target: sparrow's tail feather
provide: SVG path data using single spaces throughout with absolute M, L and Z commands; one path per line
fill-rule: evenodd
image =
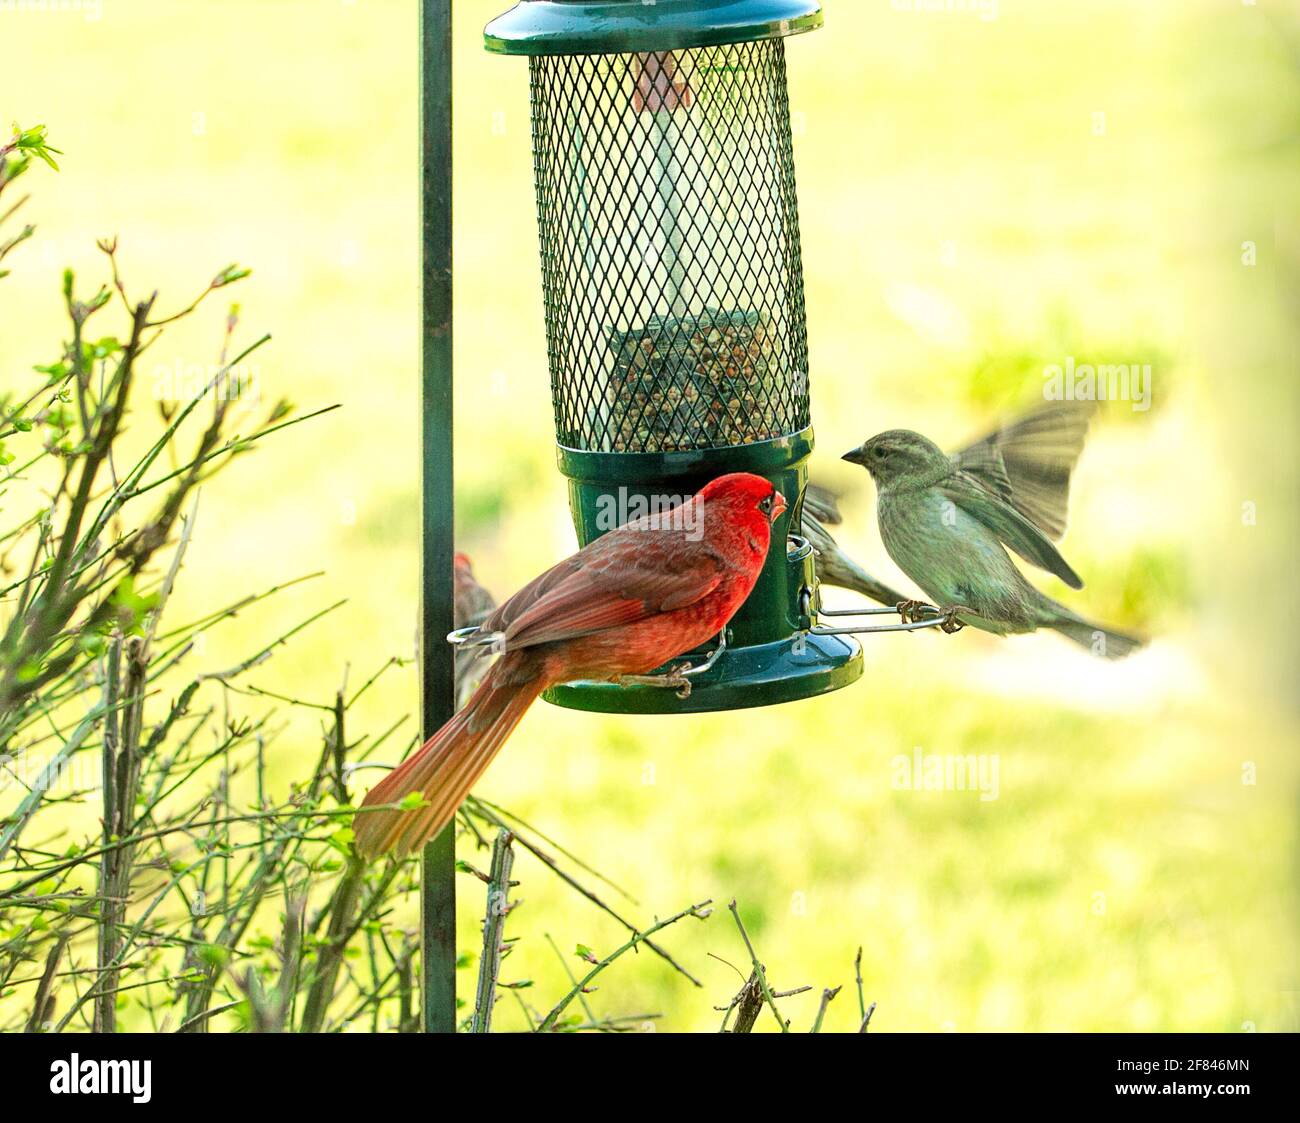
M 908 599 L 888 586 L 874 578 L 849 558 L 841 557 L 841 561 L 845 563 L 842 567 L 836 570 L 834 576 L 829 582 L 859 593 L 883 605 L 894 606 Z
M 835 539 L 816 516 L 805 506 L 801 525 L 804 535 L 816 550 L 818 575 L 825 583 L 858 592 L 884 605 L 896 605 L 906 598 L 862 569 L 838 544 Z
M 1109 660 L 1117 660 L 1125 657 L 1143 645 L 1143 640 L 1107 629 L 1072 615 L 1056 620 L 1048 625 L 1094 654 Z
M 401 858 L 434 837 L 449 821 L 536 697 L 549 685 L 544 677 L 515 656 L 506 655 L 493 667 L 463 709 L 458 712 L 414 754 L 369 791 L 354 820 L 355 848 L 360 855 L 369 859 L 392 850 Z M 407 811 L 389 809 L 365 811 L 366 807 L 397 803 L 413 792 L 420 792 L 426 805 Z

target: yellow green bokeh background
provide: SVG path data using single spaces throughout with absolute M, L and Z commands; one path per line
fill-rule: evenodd
M 1064 551 L 1088 584 L 1069 604 L 1155 639 L 1126 663 L 1096 662 L 1053 635 L 1001 641 L 975 633 L 873 637 L 862 682 L 832 697 L 766 710 L 683 718 L 600 718 L 538 705 L 479 787 L 624 885 L 638 920 L 734 896 L 776 986 L 815 988 L 783 1004 L 799 1029 L 812 1022 L 821 988 L 848 982 L 826 1025 L 855 1025 L 851 962 L 860 944 L 874 1030 L 1275 1030 L 1296 1028 L 1296 660 L 1297 309 L 1300 305 L 1300 18 L 1281 0 L 1002 1 L 969 12 L 878 0 L 828 0 L 825 29 L 788 43 L 818 446 L 813 474 L 849 490 L 844 541 L 871 570 L 902 582 L 878 544 L 870 485 L 837 457 L 874 431 L 902 424 L 952 446 L 1040 397 L 1043 366 L 1066 361 L 1152 364 L 1152 408 L 1109 405 L 1080 464 Z M 67 263 L 90 285 L 104 270 L 94 239 L 116 232 L 128 284 L 179 307 L 231 260 L 256 270 L 238 290 L 244 333 L 274 332 L 249 369 L 263 397 L 344 408 L 274 438 L 207 489 L 174 609 L 179 620 L 317 569 L 326 573 L 214 630 L 190 667 L 227 667 L 330 601 L 348 601 L 246 677 L 262 688 L 328 701 L 348 665 L 355 683 L 392 655 L 414 654 L 418 581 L 419 333 L 416 4 L 390 0 L 188 3 L 105 0 L 77 11 L 0 10 L 4 119 L 47 125 L 63 169 L 26 180 L 37 237 L 11 257 L 0 312 L 5 386 L 55 354 L 64 330 L 58 280 Z M 574 548 L 561 477 L 554 471 L 523 62 L 486 56 L 479 30 L 506 0 L 456 0 L 456 419 L 458 536 L 484 582 L 501 596 Z M 599 1013 L 662 1012 L 659 1029 L 711 1030 L 738 983 L 745 952 L 725 908 L 662 939 L 707 985 L 697 991 L 652 955 L 624 959 L 591 999 Z M 525 999 L 546 1010 L 565 981 L 543 934 L 609 951 L 619 928 L 522 857 L 506 978 L 535 980 Z M 999 796 L 898 790 L 892 762 L 918 749 L 931 754 L 997 754 Z M 208 369 L 219 346 L 225 307 L 215 302 L 160 342 L 142 372 L 161 396 L 178 372 Z M 384 678 L 352 723 L 376 732 L 417 707 L 415 670 Z M 273 777 L 285 787 L 318 753 L 318 729 L 299 716 L 300 733 L 279 741 Z M 476 952 L 483 886 L 461 879 L 461 947 Z M 504 1002 L 499 1026 L 523 1026 L 516 1003 Z

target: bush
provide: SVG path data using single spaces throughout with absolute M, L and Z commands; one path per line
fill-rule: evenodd
M 0 495 L 31 498 L 28 511 L 0 531 L 0 1030 L 312 1031 L 419 1028 L 417 933 L 399 920 L 414 915 L 415 863 L 364 865 L 352 851 L 353 777 L 383 746 L 413 748 L 419 736 L 399 721 L 374 736 L 353 734 L 352 708 L 380 677 L 404 665 L 392 657 L 354 691 L 345 684 L 316 699 L 289 698 L 245 684 L 244 676 L 339 604 L 320 609 L 228 669 L 189 674 L 187 659 L 201 635 L 299 582 L 247 594 L 178 625 L 168 613 L 195 523 L 199 487 L 268 436 L 335 407 L 300 415 L 281 400 L 239 432 L 237 367 L 270 336 L 240 344 L 238 307 L 228 310 L 212 379 L 182 405 L 160 408 L 142 453 L 130 455 L 122 438 L 131 415 L 138 444 L 143 418 L 133 413 L 140 357 L 165 330 L 250 271 L 228 265 L 179 311 L 163 311 L 158 294 L 132 301 L 112 241 L 102 241 L 106 279 L 88 295 L 69 271 L 61 285 L 69 332 L 52 361 L 36 368 L 28 388 L 0 395 Z M 474 1004 L 465 1003 L 463 1028 L 487 1032 L 499 993 L 512 990 L 534 1029 L 623 1031 L 646 1019 L 597 1015 L 587 999 L 593 978 L 642 945 L 694 980 L 652 937 L 663 927 L 710 914 L 704 901 L 643 929 L 616 912 L 584 879 L 599 874 L 500 807 L 471 797 L 457 819 L 463 838 L 491 855 L 487 872 L 461 860 L 459 873 L 485 885 L 486 904 Z M 581 978 L 565 964 L 573 986 L 542 1011 L 521 998 L 529 980 L 502 981 L 516 846 L 628 931 L 628 940 L 602 957 L 578 943 Z M 25 198 L 6 209 L 8 189 L 38 161 L 58 167 L 42 127 L 0 144 L 0 265 L 35 232 L 30 224 L 4 239 Z M 277 793 L 267 775 L 268 752 L 288 735 L 288 711 L 321 716 L 318 745 L 288 744 L 288 759 L 316 761 L 300 781 Z M 732 905 L 754 969 L 723 1015 L 745 1033 L 775 998 Z M 273 707 L 257 717 L 240 713 L 249 697 Z

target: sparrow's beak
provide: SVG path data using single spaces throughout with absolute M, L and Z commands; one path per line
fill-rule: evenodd
M 851 463 L 866 466 L 866 457 L 862 447 L 860 446 L 842 455 L 842 459 Z
M 781 491 L 778 490 L 773 493 L 773 502 L 771 511 L 769 517 L 770 523 L 774 524 L 777 519 L 787 510 L 787 503 Z

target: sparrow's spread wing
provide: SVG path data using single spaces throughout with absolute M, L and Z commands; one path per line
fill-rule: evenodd
M 984 487 L 973 477 L 963 472 L 956 472 L 937 485 L 943 495 L 991 531 L 1001 542 L 1027 561 L 1058 576 L 1072 588 L 1081 589 L 1084 583 L 1054 546 L 1033 523 L 1012 506 Z
M 1093 402 L 1058 402 L 1049 404 L 1001 428 L 951 456 L 955 468 L 974 478 L 979 484 L 1011 506 L 1054 541 L 1063 535 L 1067 521 L 1070 477 L 1085 442 L 1088 427 L 1095 410 Z

